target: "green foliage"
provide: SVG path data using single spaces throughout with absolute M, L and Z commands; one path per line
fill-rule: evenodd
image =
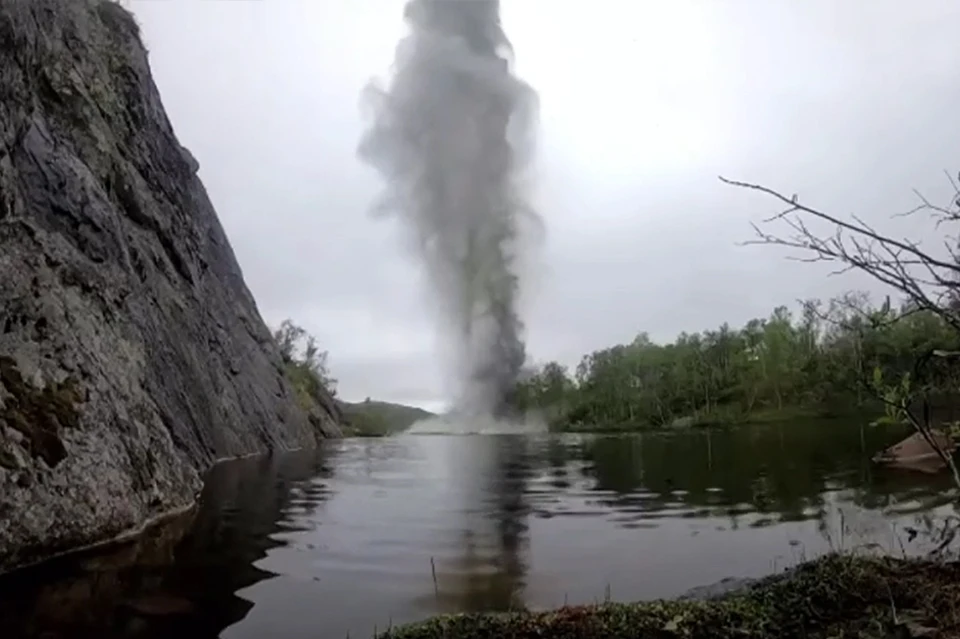
M 315 337 L 287 318 L 272 334 L 281 356 L 286 376 L 294 388 L 299 404 L 308 411 L 327 403 L 327 399 L 336 397 L 337 380 L 331 375 L 328 364 L 328 352 L 320 350 Z M 408 428 L 416 421 L 433 416 L 430 412 L 414 407 L 386 402 L 372 401 L 368 398 L 363 402 L 354 403 L 339 401 L 335 402 L 342 416 L 342 427 L 344 434 L 355 436 L 382 436 L 396 433 Z
M 278 347 L 284 366 L 286 375 L 296 391 L 299 403 L 306 410 L 312 409 L 324 394 L 332 397 L 336 395 L 336 381 L 330 373 L 327 362 L 328 352 L 320 350 L 315 338 L 288 319 L 283 321 L 278 329 L 274 331 L 273 337 Z
M 833 555 L 800 566 L 786 574 L 771 577 L 743 591 L 705 601 L 684 600 L 643 602 L 630 604 L 613 603 L 591 606 L 566 606 L 554 611 L 447 615 L 380 633 L 380 639 L 518 639 L 551 637 L 555 639 L 700 638 L 778 639 L 797 638 L 934 636 L 915 634 L 921 631 L 939 631 L 938 636 L 956 636 L 960 626 L 956 603 L 960 590 L 960 572 L 955 564 Z
M 340 407 L 343 414 L 343 424 L 345 433 L 356 436 L 384 436 L 401 432 L 407 429 L 417 421 L 434 416 L 431 412 L 415 407 L 387 402 L 373 401 L 368 398 L 363 402 L 350 403 L 346 402 L 340 402 Z
M 919 355 L 936 349 L 956 350 L 958 333 L 937 313 L 908 306 L 892 308 L 888 299 L 880 308 L 873 306 L 865 294 L 850 293 L 823 305 L 818 301 L 805 302 L 797 318 L 784 306 L 777 307 L 768 318 L 751 320 L 738 330 L 724 324 L 715 330 L 692 334 L 682 333 L 670 344 L 656 344 L 643 332 L 629 344 L 619 345 L 585 355 L 573 375 L 555 361 L 529 373 L 516 388 L 513 401 L 522 410 L 542 410 L 553 427 L 563 429 L 634 430 L 649 427 L 704 425 L 755 420 L 758 416 L 807 410 L 824 414 L 886 409 L 889 421 L 901 421 L 903 411 L 918 392 L 949 392 L 957 387 L 959 372 L 941 361 L 917 380 L 913 370 Z

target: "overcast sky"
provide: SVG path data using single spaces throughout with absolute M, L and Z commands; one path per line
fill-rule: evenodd
M 524 302 L 531 355 L 538 360 L 556 359 L 572 365 L 587 351 L 630 340 L 640 330 L 658 339 L 766 315 L 777 304 L 859 288 L 883 290 L 857 276 L 827 277 L 824 269 L 788 261 L 778 248 L 737 246 L 753 234 L 749 225 L 777 208 L 761 196 L 721 185 L 716 175 L 765 183 L 837 213 L 856 212 L 879 226 L 906 233 L 913 222 L 888 216 L 912 207 L 914 186 L 935 197 L 946 195 L 943 170 L 960 171 L 960 73 L 956 45 L 960 3 L 950 0 L 771 1 L 503 0 L 504 26 L 515 48 L 517 72 L 538 91 L 541 103 L 536 202 L 548 228 Z M 388 73 L 396 41 L 403 35 L 402 0 L 128 0 L 143 29 L 156 82 L 180 140 L 200 160 L 200 171 L 264 317 L 272 326 L 289 316 L 315 334 L 327 350 L 344 399 L 378 398 L 435 407 L 444 400 L 432 309 L 416 264 L 405 255 L 396 222 L 370 219 L 366 210 L 381 188 L 377 176 L 354 157 L 363 125 L 358 96 L 367 80 Z

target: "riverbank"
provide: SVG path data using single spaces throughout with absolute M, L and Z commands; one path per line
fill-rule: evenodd
M 383 401 L 372 400 L 368 398 L 361 402 L 348 402 L 338 400 L 337 404 L 341 412 L 341 427 L 346 437 L 381 437 L 400 433 L 408 429 L 416 422 L 435 417 L 435 414 L 417 407 Z
M 722 408 L 708 412 L 682 417 L 665 424 L 655 424 L 647 422 L 629 422 L 609 424 L 600 424 L 580 422 L 571 422 L 559 417 L 554 417 L 549 423 L 549 427 L 552 432 L 591 433 L 602 433 L 619 434 L 641 432 L 666 432 L 691 429 L 723 428 L 753 424 L 778 424 L 799 423 L 807 421 L 848 419 L 869 423 L 883 413 L 879 410 L 852 410 L 848 411 L 824 410 L 819 407 L 795 406 L 786 406 L 781 408 L 766 407 L 747 412 Z
M 748 638 L 907 637 L 945 637 L 960 634 L 960 564 L 844 555 L 831 555 L 803 564 L 786 574 L 769 577 L 741 591 L 708 601 L 675 600 L 565 607 L 553 611 L 439 616 L 423 622 L 395 628 L 378 635 L 379 639 L 475 639 L 488 638 L 615 639 L 656 637 L 698 639 Z

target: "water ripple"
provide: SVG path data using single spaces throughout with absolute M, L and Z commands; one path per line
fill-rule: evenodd
M 869 464 L 869 456 L 896 436 L 878 428 L 862 433 L 833 424 L 793 430 L 749 429 L 619 437 L 524 435 L 403 436 L 389 439 L 330 442 L 320 452 L 235 461 L 216 467 L 208 479 L 200 512 L 178 531 L 145 537 L 138 547 L 115 556 L 68 562 L 27 579 L 0 581 L 0 622 L 16 635 L 58 630 L 63 636 L 134 637 L 189 636 L 238 638 L 272 636 L 337 639 L 371 634 L 373 629 L 442 612 L 551 606 L 596 600 L 609 589 L 617 599 L 665 597 L 728 577 L 754 577 L 831 549 L 876 546 L 910 554 L 930 548 L 930 532 L 952 514 L 948 483 L 937 477 L 883 473 Z M 135 610 L 170 611 L 169 615 L 146 619 Z M 152 605 L 126 605 L 141 598 Z

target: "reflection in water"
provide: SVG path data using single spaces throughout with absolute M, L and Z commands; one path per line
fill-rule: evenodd
M 135 541 L 100 553 L 69 557 L 31 570 L 0 577 L 0 624 L 4 637 L 30 636 L 57 637 L 170 637 L 182 632 L 188 636 L 215 637 L 225 627 L 243 618 L 254 604 L 235 596 L 237 590 L 271 575 L 253 565 L 272 547 L 280 545 L 268 537 L 283 526 L 294 488 L 305 479 L 329 474 L 321 459 L 313 454 L 293 453 L 281 457 L 250 458 L 219 465 L 208 476 L 199 509 L 156 526 Z M 316 490 L 304 498 L 316 504 L 326 496 Z
M 524 439 L 518 437 L 514 442 L 509 437 L 494 439 L 495 445 L 494 465 L 489 476 L 492 483 L 491 490 L 493 495 L 494 515 L 499 535 L 501 558 L 499 566 L 506 583 L 502 591 L 506 596 L 500 601 L 495 600 L 492 606 L 486 607 L 500 609 L 522 607 L 522 602 L 517 599 L 524 585 L 525 566 L 523 556 L 524 547 L 528 542 L 525 518 L 529 509 L 524 498 L 527 491 L 527 478 L 531 469 L 531 460 L 527 453 Z
M 612 491 L 612 495 L 599 503 L 641 520 L 674 516 L 673 506 L 696 510 L 695 515 L 729 515 L 733 526 L 741 522 L 740 514 L 747 515 L 752 526 L 822 517 L 827 497 L 832 491 L 845 490 L 844 500 L 864 509 L 926 509 L 938 501 L 931 489 L 948 489 L 949 477 L 928 478 L 880 471 L 869 460 L 871 454 L 900 437 L 900 429 L 856 428 L 835 421 L 797 427 L 785 425 L 665 435 L 596 438 L 580 446 L 575 453 L 589 462 L 586 472 L 597 480 L 595 488 Z
M 448 563 L 450 567 L 439 574 L 434 593 L 439 609 L 446 612 L 519 609 L 524 605 L 522 595 L 526 570 L 523 551 L 529 542 L 526 518 L 530 507 L 526 504 L 527 480 L 531 473 L 534 460 L 527 450 L 528 439 L 521 435 L 500 435 L 502 436 L 472 438 L 472 446 L 456 459 L 458 468 L 469 468 L 470 472 L 459 477 L 465 486 L 459 506 L 463 514 L 462 552 Z
M 150 568 L 167 566 L 173 563 L 173 547 L 187 532 L 195 514 L 188 513 L 149 530 L 144 536 L 107 554 L 89 556 L 81 560 L 62 561 L 18 575 L 5 576 L 0 583 L 0 627 L 4 628 L 4 636 L 21 636 L 70 637 L 93 636 L 105 631 L 136 636 L 140 620 L 137 614 L 137 605 L 145 601 L 155 604 L 164 600 L 169 605 L 184 601 L 178 597 L 164 596 Z
M 829 550 L 876 544 L 888 551 L 915 553 L 931 547 L 919 530 L 935 527 L 951 509 L 944 496 L 950 478 L 880 471 L 869 463 L 870 455 L 899 438 L 900 431 L 839 423 L 805 424 L 629 436 L 527 435 L 423 436 L 329 442 L 324 451 L 225 463 L 211 473 L 195 520 L 181 519 L 114 553 L 67 560 L 0 580 L 0 627 L 28 636 L 156 637 L 183 633 L 192 637 L 343 639 L 440 612 L 536 608 L 596 600 L 609 592 L 616 600 L 670 596 L 729 576 L 756 577 Z

